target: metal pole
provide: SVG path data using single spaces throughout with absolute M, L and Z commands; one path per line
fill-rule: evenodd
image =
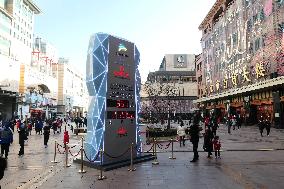
M 158 165 L 159 163 L 157 159 L 157 147 L 156 149 L 157 142 L 155 138 L 154 140 L 154 153 L 155 151 L 154 155 L 155 153 L 155 158 L 153 162 L 151 163 L 154 165 Z
M 82 144 L 81 142 L 81 150 L 80 148 L 81 152 L 81 169 L 77 172 L 82 173 L 86 173 L 86 169 L 85 171 L 84 169 L 83 165 L 84 167 L 83 162 L 84 162 L 83 157 L 83 150 L 84 152 L 83 143 L 84 139 L 82 136 L 81 140 Z
M 157 139 L 154 138 L 153 148 L 152 155 L 155 156 L 155 140 Z
M 136 168 L 134 168 L 133 163 L 133 144 L 134 146 L 133 142 L 130 147 L 130 151 L 131 155 L 130 153 L 131 158 L 130 163 L 130 169 L 129 167 L 128 171 L 136 171 Z
M 56 150 L 57 146 L 57 141 L 55 139 L 55 146 L 54 151 L 55 149 L 54 156 L 54 157 L 53 161 L 50 162 L 54 163 L 58 163 L 58 161 L 56 161 L 57 148 Z
M 103 173 L 103 161 L 102 163 L 103 159 L 103 149 L 101 149 L 100 152 L 100 174 L 98 178 L 98 180 L 102 180 L 106 179 L 106 176 L 103 176 L 102 171 Z
M 66 156 L 65 161 L 65 167 L 70 167 L 71 166 L 68 162 L 68 145 L 66 142 L 65 147 L 65 152 Z
M 173 138 L 170 139 L 171 143 L 171 147 L 172 147 L 171 153 L 171 157 L 168 158 L 170 159 L 176 159 L 176 157 L 174 157 L 173 152 L 173 140 L 174 142 Z

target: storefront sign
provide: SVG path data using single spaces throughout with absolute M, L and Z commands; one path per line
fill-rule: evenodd
M 254 100 L 250 103 L 253 105 L 261 105 L 261 101 L 259 100 Z

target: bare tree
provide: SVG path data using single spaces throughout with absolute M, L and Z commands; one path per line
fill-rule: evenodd
M 178 94 L 178 90 L 175 86 L 168 83 L 154 83 L 146 82 L 144 85 L 144 91 L 146 92 L 147 96 L 147 100 L 143 103 L 142 104 L 142 112 L 146 113 L 146 117 L 150 119 L 150 121 L 160 121 L 163 123 L 164 118 L 165 120 L 165 115 L 167 115 L 168 122 L 167 129 L 170 129 L 170 113 L 176 109 L 174 100 L 172 98 L 173 96 L 177 96 Z

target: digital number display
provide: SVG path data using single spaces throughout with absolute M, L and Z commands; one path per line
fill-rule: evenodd
M 107 119 L 134 119 L 135 117 L 135 111 L 107 111 Z
M 122 108 L 129 108 L 129 101 L 127 100 L 117 100 L 107 99 L 107 107 L 111 107 Z

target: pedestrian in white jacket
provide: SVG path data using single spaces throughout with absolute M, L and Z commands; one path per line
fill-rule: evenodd
M 182 120 L 181 121 L 180 126 L 178 126 L 177 131 L 177 135 L 179 136 L 180 146 L 181 147 L 183 143 L 183 146 L 185 146 L 185 134 L 186 136 L 184 124 Z

